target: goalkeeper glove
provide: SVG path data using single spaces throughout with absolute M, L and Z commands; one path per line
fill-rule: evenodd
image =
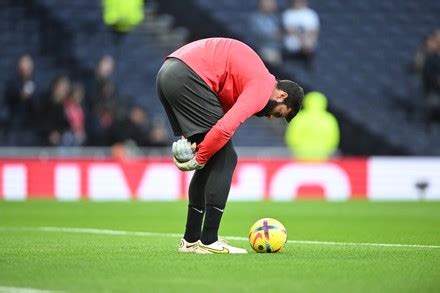
M 195 157 L 185 162 L 179 162 L 173 155 L 173 159 L 175 164 L 179 170 L 184 171 L 189 171 L 198 170 L 204 167 L 204 165 L 200 164 L 196 161 Z
M 192 146 L 191 144 L 188 140 L 182 137 L 182 138 L 178 140 L 179 141 L 173 143 L 172 148 L 172 152 L 173 156 L 177 161 L 181 162 L 185 162 L 191 160 L 195 155 L 195 151 L 194 153 L 196 146 L 194 142 Z

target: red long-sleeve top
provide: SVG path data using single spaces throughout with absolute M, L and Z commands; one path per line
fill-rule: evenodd
M 264 108 L 268 102 L 276 83 L 276 79 L 268 70 L 258 55 L 248 46 L 240 41 L 224 38 L 210 38 L 196 41 L 185 45 L 168 56 L 180 59 L 199 75 L 217 95 L 225 114 L 210 130 L 198 147 L 196 158 L 198 163 L 205 164 L 210 158 L 214 154 L 227 143 L 240 125 L 250 117 Z

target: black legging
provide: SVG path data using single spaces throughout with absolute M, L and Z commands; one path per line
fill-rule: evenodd
M 189 188 L 189 205 L 204 211 L 206 206 L 214 206 L 220 209 L 224 209 L 227 200 L 231 185 L 233 173 L 237 163 L 237 155 L 231 141 L 228 141 L 222 148 L 209 159 L 204 168 L 196 171 L 193 176 Z M 190 141 L 198 143 L 203 139 L 204 135 L 196 135 L 189 138 Z

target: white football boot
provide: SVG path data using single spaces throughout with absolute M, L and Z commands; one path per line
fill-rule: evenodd
M 207 245 L 204 245 L 199 239 L 195 252 L 201 254 L 246 254 L 248 250 L 241 248 L 235 247 L 230 245 L 224 240 L 219 240 L 211 244 Z
M 196 249 L 198 245 L 198 241 L 192 243 L 188 242 L 184 239 L 182 238 L 180 242 L 179 249 L 178 247 L 178 252 L 187 253 L 192 253 L 196 252 Z

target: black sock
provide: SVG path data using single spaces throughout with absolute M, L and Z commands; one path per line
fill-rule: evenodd
M 203 208 L 195 207 L 189 205 L 188 208 L 186 227 L 184 238 L 187 242 L 195 242 L 199 240 L 200 238 L 201 233 L 201 229 L 204 213 Z
M 206 205 L 206 213 L 201 236 L 200 240 L 203 244 L 208 245 L 213 243 L 218 240 L 218 231 L 224 208 L 220 208 L 212 205 Z

